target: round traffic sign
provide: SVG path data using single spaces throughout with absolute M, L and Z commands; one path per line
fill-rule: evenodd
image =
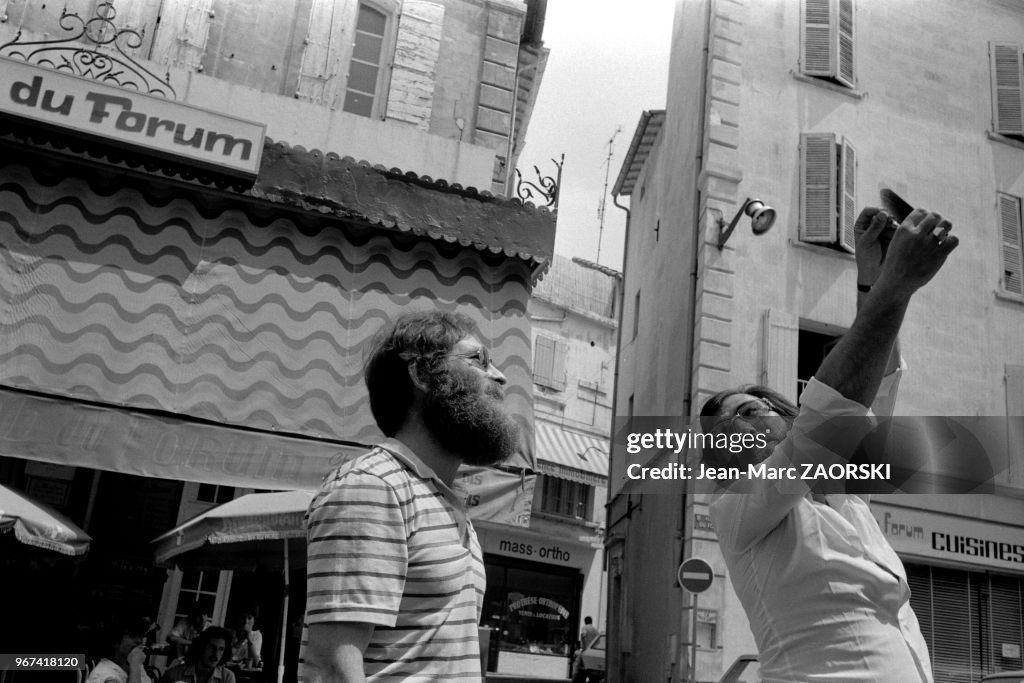
M 677 574 L 677 580 L 682 587 L 692 593 L 700 593 L 705 591 L 712 585 L 714 577 L 712 568 L 708 562 L 700 558 L 689 558 L 680 565 Z

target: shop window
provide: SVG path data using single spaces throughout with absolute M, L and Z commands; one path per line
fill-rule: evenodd
M 854 227 L 857 216 L 856 191 L 856 153 L 850 142 L 831 133 L 803 133 L 800 139 L 800 212 L 799 237 L 801 241 L 830 247 L 852 253 L 855 248 L 855 236 Z
M 801 25 L 802 74 L 821 79 L 850 88 L 856 87 L 854 24 L 855 11 L 854 0 L 804 0 L 803 13 Z
M 548 475 L 540 475 L 542 479 L 542 488 L 541 511 L 572 518 L 589 521 L 593 487 L 588 485 Z
M 987 674 L 1021 669 L 1024 664 L 1020 654 L 1024 644 L 1022 628 L 1024 581 L 1021 577 L 911 564 L 905 565 L 911 593 L 911 602 L 930 652 L 935 683 L 953 683 L 957 681 L 976 680 Z

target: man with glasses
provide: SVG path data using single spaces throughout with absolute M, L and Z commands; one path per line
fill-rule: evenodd
M 710 510 L 730 578 L 747 616 L 760 653 L 761 675 L 764 681 L 901 682 L 933 680 L 928 651 L 909 601 L 910 593 L 903 565 L 882 534 L 865 501 L 852 494 L 812 494 L 806 481 L 747 480 L 714 496 Z M 826 358 L 802 394 L 799 409 L 781 395 L 765 387 L 749 387 L 712 396 L 701 411 L 702 429 L 721 434 L 762 433 L 767 446 L 736 453 L 709 450 L 704 457 L 716 466 L 732 465 L 746 471 L 749 464 L 764 462 L 773 471 L 841 463 L 857 436 L 837 426 L 865 423 L 872 404 L 879 412 L 891 410 L 899 368 L 896 338 L 912 295 L 933 278 L 957 244 L 950 222 L 933 213 L 916 209 L 896 228 L 886 254 L 881 237 L 892 221 L 883 211 L 868 208 L 857 219 L 858 309 L 855 322 Z
M 372 414 L 387 439 L 376 448 L 328 473 L 308 512 L 306 631 L 299 678 L 308 682 L 437 680 L 482 681 L 477 629 L 485 590 L 485 575 L 479 543 L 461 498 L 450 489 L 460 465 L 495 465 L 511 456 L 519 446 L 517 425 L 502 405 L 507 378 L 495 367 L 468 317 L 460 314 L 433 312 L 403 315 L 378 338 L 364 370 Z

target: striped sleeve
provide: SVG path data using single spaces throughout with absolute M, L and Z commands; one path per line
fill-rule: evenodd
M 408 565 L 407 533 L 403 512 L 395 492 L 381 477 L 357 468 L 349 471 L 313 503 L 308 514 L 307 571 L 307 623 L 334 622 L 363 622 L 388 627 L 395 625 L 403 593 Z

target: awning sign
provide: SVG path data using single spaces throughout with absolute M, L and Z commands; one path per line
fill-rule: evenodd
M 237 176 L 255 178 L 258 174 L 265 130 L 265 125 L 86 79 L 12 59 L 0 58 L 0 114 L 75 132 L 124 147 Z

